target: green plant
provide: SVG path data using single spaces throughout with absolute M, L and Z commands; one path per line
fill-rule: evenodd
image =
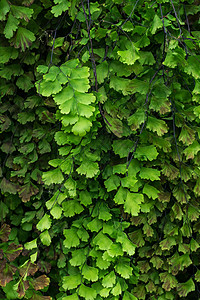
M 0 232 L 0 271 L 1 299 L 55 299 L 59 300 L 94 299 L 160 299 L 199 298 L 199 202 L 199 137 L 200 133 L 199 118 L 200 68 L 198 17 L 199 5 L 192 1 L 181 2 L 170 0 L 157 1 L 107 0 L 98 2 L 77 0 L 34 0 L 14 1 L 0 0 L 1 37 L 0 66 L 1 113 L 0 117 L 1 137 L 1 196 L 0 209 L 2 226 Z

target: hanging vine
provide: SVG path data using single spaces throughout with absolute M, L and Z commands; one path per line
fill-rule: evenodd
M 35 0 L 14 1 L 0 0 L 0 99 L 1 156 L 0 183 L 1 196 L 0 205 L 1 226 L 0 231 L 0 299 L 62 300 L 97 299 L 129 300 L 140 299 L 199 299 L 200 265 L 199 259 L 200 243 L 199 226 L 200 164 L 200 119 L 199 100 L 200 90 L 199 15 L 200 7 L 197 2 L 168 0 L 151 1 L 115 0 L 96 1 L 90 0 Z

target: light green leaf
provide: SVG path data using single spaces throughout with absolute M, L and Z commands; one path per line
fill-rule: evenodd
M 91 203 L 92 205 L 92 201 L 91 194 L 87 191 L 82 191 L 80 192 L 79 193 L 79 199 L 80 203 L 86 206 L 90 205 Z
M 97 76 L 97 80 L 99 84 L 103 83 L 106 77 L 107 79 L 108 75 L 108 65 L 107 61 L 103 61 L 105 62 L 99 64 L 99 66 L 98 64 L 96 68 Z
M 75 288 L 81 284 L 81 274 L 77 274 L 75 275 L 65 276 L 61 279 L 63 280 L 62 286 L 64 290 L 70 290 Z
M 99 231 L 102 227 L 103 226 L 103 222 L 97 218 L 96 218 L 91 221 L 92 222 L 87 223 L 87 226 L 90 231 L 95 232 L 99 232 Z
M 88 178 L 92 178 L 93 177 L 99 173 L 99 167 L 97 162 L 93 162 L 88 160 L 84 160 L 81 164 L 79 168 L 78 168 L 75 170 L 79 173 L 78 174 L 84 175 Z
M 155 146 L 151 145 L 149 146 L 138 146 L 134 155 L 134 157 L 138 159 L 138 160 L 145 161 L 149 160 L 151 161 L 157 158 L 158 154 L 158 153 Z
M 98 280 L 98 269 L 87 265 L 88 264 L 84 264 L 83 268 L 82 269 L 82 273 L 83 277 L 89 281 L 93 281 L 93 282 Z
M 140 57 L 137 53 L 136 49 L 132 48 L 133 49 L 130 49 L 122 51 L 117 51 L 117 55 L 118 54 L 120 58 L 118 59 L 123 63 L 124 63 L 128 65 L 132 65 L 136 62 L 135 61 L 139 59 Z
M 124 204 L 125 201 L 127 196 L 127 189 L 124 188 L 120 186 L 120 187 L 115 196 L 113 200 L 116 202 L 114 203 L 120 204 Z
M 145 179 L 152 180 L 150 181 L 160 180 L 160 171 L 156 169 L 150 168 L 142 167 L 139 174 L 140 178 Z
M 129 263 L 129 259 L 123 259 L 123 258 L 116 264 L 115 268 L 116 272 L 122 276 L 123 278 L 127 279 L 131 277 L 132 275 L 133 269 L 134 268 L 130 267 Z
M 37 248 L 37 238 L 33 240 L 24 244 L 25 249 L 30 250 L 35 249 L 33 248 Z
M 87 132 L 90 131 L 90 127 L 92 126 L 92 123 L 88 120 L 86 118 L 80 117 L 78 121 L 72 128 L 72 132 L 76 135 L 78 135 L 82 137 L 82 136 L 86 135 Z
M 73 228 L 69 229 L 65 229 L 64 228 L 63 233 L 65 237 L 65 239 L 63 243 L 63 244 L 65 247 L 70 249 L 70 248 L 78 246 L 80 243 L 80 242 L 79 238 L 77 234 L 77 230 L 76 228 Z
M 70 264 L 73 266 L 80 266 L 84 264 L 87 258 L 87 249 L 79 249 L 72 251 L 72 258 L 70 260 Z
M 159 29 L 163 27 L 163 24 L 161 20 L 158 16 L 159 15 L 155 15 L 152 23 L 151 29 L 151 33 L 154 34 L 156 33 L 157 29 Z
M 50 246 L 51 242 L 51 238 L 49 234 L 48 230 L 46 230 L 40 234 L 40 238 L 43 245 Z
M 106 181 L 104 181 L 105 186 L 108 192 L 113 191 L 111 190 L 116 190 L 117 188 L 120 184 L 120 179 L 119 177 L 115 175 L 111 175 Z
M 62 173 L 59 168 L 56 168 L 56 169 L 49 171 L 48 171 L 44 173 L 43 174 L 42 178 L 46 185 L 55 184 L 59 184 L 63 182 L 64 178 L 62 174 Z
M 110 248 L 113 242 L 104 234 L 103 235 L 102 231 L 100 231 L 93 240 L 93 243 L 96 245 L 98 245 L 100 250 L 106 250 Z
M 51 226 L 51 219 L 49 215 L 45 214 L 42 218 L 38 223 L 36 226 L 39 231 L 44 231 L 45 229 L 49 229 Z
M 53 205 L 53 207 L 50 211 L 50 212 L 54 219 L 60 219 L 62 214 L 62 210 L 63 211 L 61 207 L 57 204 Z
M 73 200 L 69 200 L 62 203 L 62 206 L 64 211 L 64 215 L 67 217 L 71 217 L 75 215 L 76 214 L 80 214 L 84 209 L 82 205 L 76 200 L 75 199 Z
M 69 296 L 65 296 L 60 299 L 62 300 L 79 300 L 79 298 L 77 294 L 78 293 L 74 294 L 73 294 Z
M 124 232 L 119 232 L 117 236 L 116 242 L 119 242 L 122 246 L 123 251 L 128 253 L 128 255 L 132 256 L 135 252 L 136 245 L 133 244 L 128 238 Z
M 161 136 L 168 132 L 168 127 L 166 123 L 164 123 L 166 122 L 150 116 L 149 115 L 147 124 L 146 128 L 150 130 L 150 131 L 157 132 L 157 135 L 160 136 Z
M 153 199 L 154 201 L 157 197 L 158 199 L 159 190 L 158 190 L 153 186 L 146 183 L 144 186 L 143 191 L 143 193 L 147 195 L 148 197 Z
M 104 221 L 107 221 L 111 219 L 112 217 L 112 215 L 109 211 L 108 207 L 104 204 L 103 206 L 102 204 L 99 210 L 99 213 L 98 218 Z
M 112 287 L 113 287 L 114 283 L 115 285 L 116 280 L 116 276 L 114 272 L 115 271 L 110 272 L 108 275 L 104 276 L 104 277 L 102 281 L 102 285 L 107 288 Z
M 187 60 L 187 64 L 184 69 L 184 70 L 187 74 L 192 75 L 195 79 L 199 79 L 200 77 L 200 55 L 195 55 L 197 56 L 191 55 L 193 56 L 189 56 Z
M 55 135 L 55 140 L 57 144 L 61 146 L 61 145 L 65 145 L 69 143 L 68 134 L 62 131 L 57 131 Z
M 184 66 L 186 63 L 185 57 L 186 53 L 185 52 L 182 48 L 178 47 L 177 48 L 170 51 L 170 50 L 168 51 L 165 59 L 163 63 L 163 65 L 167 66 L 171 68 L 174 68 L 179 65 L 179 64 Z
M 127 195 L 126 200 L 124 206 L 124 211 L 132 215 L 133 216 L 137 216 L 139 212 L 141 207 L 140 205 L 144 200 L 144 198 L 142 194 L 136 193 L 131 193 L 128 191 L 127 190 Z
M 60 16 L 61 14 L 67 10 L 68 10 L 68 9 L 70 6 L 70 2 L 67 0 L 54 0 L 54 3 L 58 5 L 53 6 L 51 10 L 52 14 L 56 17 Z
M 122 300 L 136 300 L 139 298 L 137 298 L 132 294 L 127 291 L 126 290 L 123 296 Z
M 93 288 L 88 287 L 83 284 L 82 283 L 78 291 L 78 292 L 80 296 L 87 300 L 92 300 L 96 299 L 97 293 L 95 289 Z
M 109 249 L 107 251 L 109 255 L 110 256 L 112 257 L 123 256 L 124 252 L 122 250 L 122 246 L 118 243 L 113 243 Z
M 88 78 L 72 79 L 70 78 L 69 82 L 73 89 L 77 91 L 82 93 L 86 93 L 90 87 L 89 83 L 89 79 Z
M 121 286 L 119 282 L 117 282 L 117 284 L 112 288 L 111 293 L 115 296 L 117 296 L 121 295 L 122 290 Z
M 36 84 L 37 92 L 42 95 L 46 97 L 48 97 L 55 94 L 59 93 L 62 89 L 62 87 L 60 83 L 59 84 L 58 80 L 52 81 L 51 83 L 47 82 L 44 80 L 43 79 L 41 83 L 41 81 L 36 82 Z

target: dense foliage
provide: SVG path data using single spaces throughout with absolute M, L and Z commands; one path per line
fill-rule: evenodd
M 65 300 L 121 299 L 125 300 L 144 299 L 199 299 L 200 265 L 200 168 L 200 105 L 200 35 L 198 15 L 200 8 L 198 1 L 159 0 L 155 1 L 131 0 L 23 0 L 0 0 L 0 124 L 1 142 L 0 147 L 1 175 L 0 188 L 1 192 L 0 209 L 1 226 L 0 231 L 0 299 Z

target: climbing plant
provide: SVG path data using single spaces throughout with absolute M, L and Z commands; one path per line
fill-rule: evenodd
M 131 0 L 40 0 L 0 0 L 0 117 L 1 151 L 0 188 L 1 192 L 0 209 L 1 226 L 0 231 L 0 299 L 62 300 L 95 299 L 131 300 L 138 299 L 199 299 L 200 265 L 200 209 L 199 205 L 200 187 L 200 143 L 200 56 L 199 5 L 198 1 L 159 0 L 155 1 Z

